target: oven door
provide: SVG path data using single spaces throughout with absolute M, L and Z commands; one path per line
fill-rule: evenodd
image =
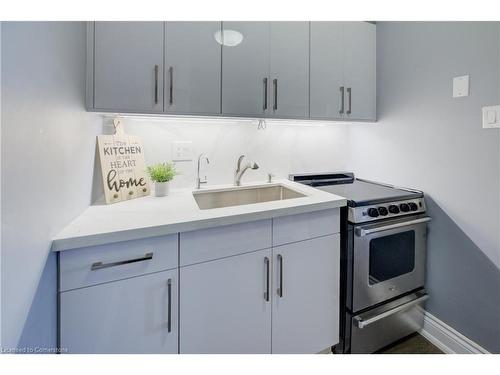
M 426 216 L 414 216 L 401 219 L 389 220 L 374 224 L 358 225 L 354 229 L 353 280 L 352 311 L 356 312 L 418 288 L 424 286 L 425 275 L 427 224 L 431 219 Z

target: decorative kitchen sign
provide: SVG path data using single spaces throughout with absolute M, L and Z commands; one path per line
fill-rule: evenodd
M 97 140 L 105 195 L 106 203 L 108 204 L 148 195 L 151 193 L 147 176 L 142 141 L 136 136 L 128 135 L 124 133 L 120 120 L 116 119 L 113 122 L 115 129 L 115 135 L 98 135 Z

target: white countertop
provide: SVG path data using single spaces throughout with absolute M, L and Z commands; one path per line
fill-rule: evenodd
M 306 195 L 305 197 L 212 209 L 200 210 L 192 194 L 193 189 L 172 190 L 168 196 L 164 197 L 149 196 L 109 205 L 97 205 L 89 207 L 54 238 L 52 244 L 52 251 L 60 251 L 115 242 L 145 238 L 212 227 L 239 223 L 344 206 L 346 202 L 345 198 L 287 180 L 277 180 L 270 184 L 256 183 L 245 184 L 245 187 L 252 186 L 262 186 L 283 185 Z M 219 185 L 201 189 L 205 191 L 216 190 L 234 187 L 230 185 Z

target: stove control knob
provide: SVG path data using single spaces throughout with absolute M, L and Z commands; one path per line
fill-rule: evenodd
M 396 214 L 400 213 L 400 210 L 398 206 L 396 205 L 390 205 L 388 209 L 391 214 Z
M 367 212 L 368 212 L 368 216 L 375 218 L 379 216 L 379 213 L 377 209 L 375 208 L 369 208 Z
M 411 202 L 409 203 L 408 204 L 408 205 L 411 211 L 417 211 L 418 209 L 418 207 L 416 203 L 412 202 Z
M 408 212 L 410 209 L 409 205 L 405 203 L 401 203 L 403 204 L 400 204 L 400 210 L 403 212 Z
M 378 209 L 378 213 L 382 216 L 384 216 L 388 215 L 388 211 L 386 207 L 379 207 Z

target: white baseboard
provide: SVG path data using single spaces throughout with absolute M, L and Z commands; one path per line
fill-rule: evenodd
M 429 341 L 445 353 L 450 354 L 489 354 L 489 352 L 478 344 L 465 336 L 437 318 L 428 312 L 423 310 L 424 318 L 424 324 L 422 329 L 419 333 Z

